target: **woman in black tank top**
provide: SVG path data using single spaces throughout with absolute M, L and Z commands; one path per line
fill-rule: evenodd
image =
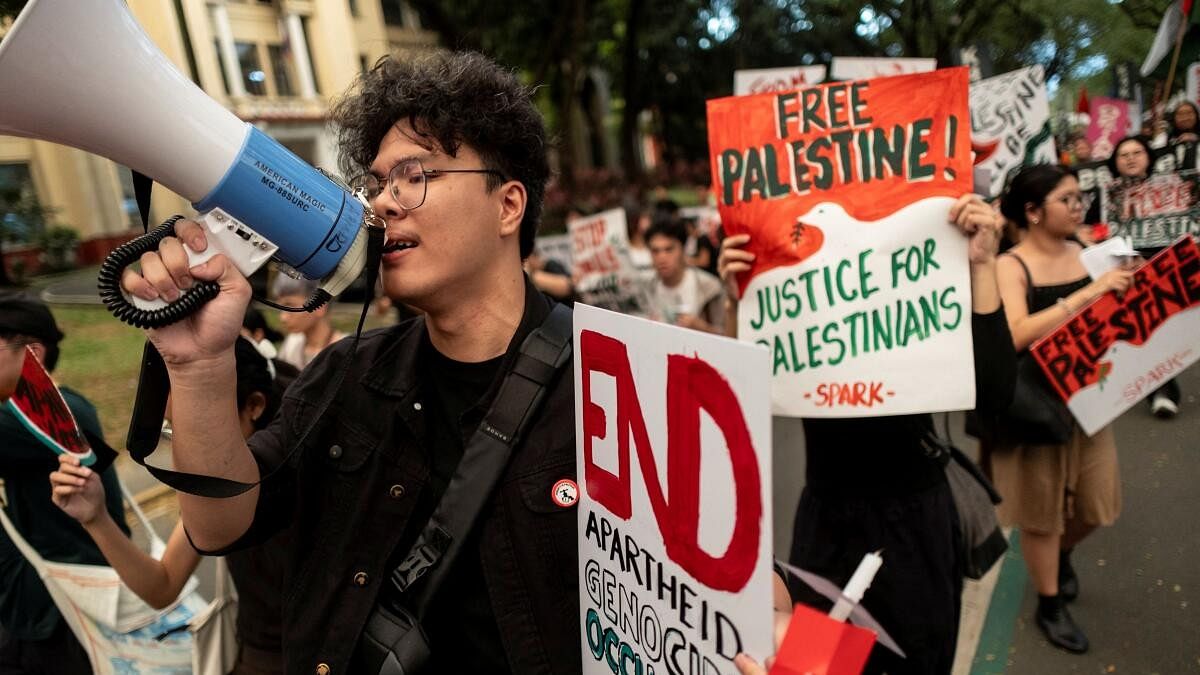
M 1069 551 L 1098 525 L 1110 525 L 1119 510 L 1119 482 L 1111 430 L 1107 427 L 1089 438 L 1076 425 L 1069 443 L 1060 446 L 1028 445 L 989 447 L 993 477 L 1004 499 L 1000 509 L 1001 519 L 1020 528 L 1023 555 L 1039 599 L 1035 621 L 1053 645 L 1079 654 L 1088 648 L 1087 639 L 1064 605 L 1078 593 L 1078 581 L 1070 565 Z M 1124 292 L 1132 281 L 1131 271 L 1115 269 L 1093 282 L 1080 262 L 1081 245 L 1072 237 L 1085 215 L 1079 185 L 1073 173 L 1062 167 L 1043 165 L 1024 168 L 1014 179 L 1002 202 L 1002 213 L 1026 233 L 1020 242 L 998 260 L 997 277 L 1015 349 L 1020 353 L 1095 299 L 1111 291 Z

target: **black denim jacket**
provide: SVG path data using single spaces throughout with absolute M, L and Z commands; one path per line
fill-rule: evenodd
M 262 484 L 256 516 L 248 532 L 226 551 L 251 546 L 290 525 L 293 539 L 283 582 L 283 650 L 287 673 L 345 673 L 367 618 L 389 573 L 386 563 L 402 535 L 430 472 L 426 451 L 418 444 L 425 434 L 416 361 L 425 327 L 420 318 L 393 327 L 364 333 L 341 391 L 295 462 Z M 577 673 L 580 669 L 576 509 L 556 506 L 550 492 L 557 480 L 575 477 L 573 378 L 569 367 L 562 370 L 517 448 L 492 500 L 480 516 L 479 556 L 510 669 L 517 673 Z M 336 373 L 351 354 L 352 339 L 343 340 L 321 354 L 288 390 L 279 417 L 268 427 L 251 438 L 250 445 L 265 475 L 291 449 L 311 418 Z M 526 335 L 538 327 L 551 308 L 551 302 L 526 282 L 525 313 L 506 354 L 502 372 L 508 371 Z

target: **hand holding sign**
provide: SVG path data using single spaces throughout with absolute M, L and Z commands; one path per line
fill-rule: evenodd
M 91 466 L 96 460 L 95 454 L 77 425 L 73 415 L 63 399 L 61 394 L 32 350 L 27 345 L 20 380 L 6 404 L 20 422 L 36 437 L 51 449 L 60 454 L 69 454 L 79 459 L 82 464 Z
M 77 457 L 63 453 L 59 458 L 59 470 L 51 473 L 49 477 L 52 487 L 52 501 L 68 515 L 83 525 L 89 525 L 100 515 L 105 513 L 105 493 L 98 474 L 94 471 L 82 465 Z

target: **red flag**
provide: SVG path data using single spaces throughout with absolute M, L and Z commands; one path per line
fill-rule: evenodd
M 1076 108 L 1076 112 L 1086 114 L 1090 112 L 1090 105 L 1087 94 L 1086 87 L 1082 87 Z

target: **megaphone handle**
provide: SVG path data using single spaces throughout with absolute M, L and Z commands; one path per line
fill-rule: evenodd
M 183 292 L 178 300 L 168 303 L 161 301 L 147 301 L 129 298 L 120 287 L 121 275 L 126 267 L 140 259 L 141 255 L 148 251 L 156 250 L 162 239 L 173 234 L 175 225 L 183 216 L 174 216 L 150 232 L 119 247 L 110 254 L 101 266 L 98 283 L 101 299 L 110 312 L 121 321 L 141 329 L 156 328 L 169 325 L 193 313 L 219 293 L 219 285 L 209 281 L 197 281 L 193 287 Z M 222 251 L 211 243 L 204 253 L 195 258 L 193 252 L 189 251 L 189 260 L 196 264 Z

